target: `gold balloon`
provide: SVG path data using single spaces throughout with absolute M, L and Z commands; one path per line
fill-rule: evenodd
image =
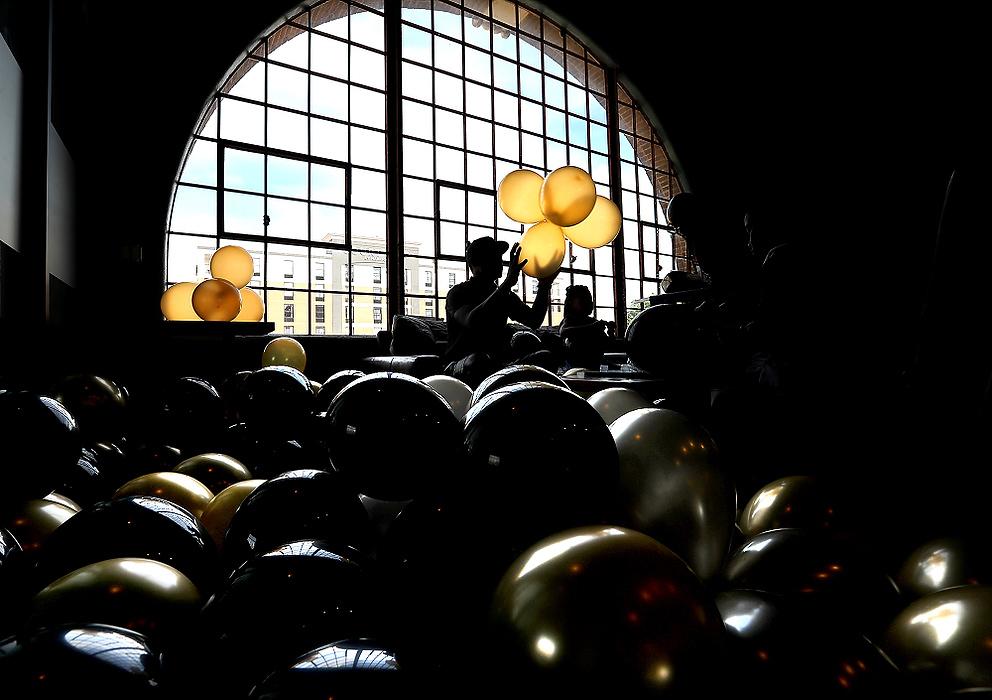
M 498 188 L 498 202 L 501 209 L 509 218 L 520 223 L 531 224 L 542 221 L 545 217 L 541 209 L 540 198 L 541 187 L 544 183 L 544 178 L 536 172 L 524 169 L 520 169 L 507 174 L 501 182 Z
M 252 478 L 252 473 L 242 462 L 231 456 L 220 453 L 204 453 L 187 458 L 174 467 L 173 472 L 185 474 L 196 479 L 209 489 L 213 495 L 234 483 Z
M 306 364 L 306 354 L 305 350 L 300 342 L 290 337 L 280 337 L 269 341 L 263 351 L 262 366 L 286 366 L 295 368 L 302 372 Z
M 587 400 L 603 418 L 607 425 L 611 424 L 618 418 L 628 412 L 640 408 L 651 408 L 655 405 L 641 393 L 633 389 L 621 387 L 610 387 L 598 391 L 590 395 Z
M 212 278 L 198 283 L 192 293 L 192 306 L 197 315 L 205 321 L 231 321 L 237 316 L 241 309 L 242 301 L 240 290 L 227 280 Z
M 969 688 L 992 688 L 992 604 L 992 585 L 964 585 L 930 593 L 912 602 L 894 617 L 879 644 L 882 649 L 919 690 L 930 693 L 920 697 L 941 697 L 948 693 Z
M 619 232 L 622 221 L 621 214 L 618 207 L 608 198 L 597 194 L 594 206 L 590 214 L 577 224 L 563 228 L 565 237 L 577 245 L 589 249 L 599 248 L 612 242 Z
M 538 279 L 546 278 L 557 272 L 563 261 L 565 253 L 565 238 L 560 227 L 548 221 L 544 221 L 533 226 L 524 233 L 519 242 L 521 250 L 520 255 L 520 260 L 527 260 L 522 269 L 525 274 Z
M 64 522 L 77 513 L 79 509 L 67 503 L 61 503 L 47 497 L 40 499 L 29 499 L 9 508 L 3 514 L 5 520 L 2 524 L 26 552 L 32 552 L 40 548 L 49 535 Z
M 242 298 L 242 303 L 240 312 L 232 321 L 239 322 L 256 322 L 261 321 L 264 317 L 264 303 L 262 299 L 255 291 L 248 287 L 245 287 L 240 290 Z
M 522 553 L 503 574 L 494 593 L 491 614 L 496 653 L 506 656 L 498 660 L 509 682 L 538 691 L 528 697 L 539 697 L 553 688 L 548 697 L 601 697 L 619 697 L 706 696 L 719 676 L 726 658 L 725 630 L 719 610 L 703 584 L 673 551 L 645 534 L 620 527 L 588 526 L 566 530 L 541 540 Z M 539 685 L 527 687 L 527 680 Z
M 725 473 L 722 458 L 714 440 L 702 426 L 677 411 L 652 407 L 635 409 L 623 414 L 610 425 L 620 459 L 620 484 L 617 495 L 617 514 L 618 524 L 643 532 L 675 551 L 703 581 L 709 581 L 720 573 L 729 554 L 735 530 L 737 502 L 735 486 Z
M 160 301 L 160 309 L 167 320 L 174 321 L 196 321 L 201 320 L 194 309 L 192 303 L 192 295 L 197 285 L 193 282 L 180 282 L 169 287 L 163 294 Z
M 224 538 L 233 515 L 243 501 L 254 489 L 265 481 L 264 479 L 246 479 L 232 484 L 218 493 L 206 504 L 200 517 L 201 522 L 217 546 L 218 550 L 222 549 Z
M 131 496 L 147 496 L 161 498 L 184 508 L 198 518 L 202 516 L 203 509 L 214 495 L 201 481 L 189 475 L 172 471 L 161 471 L 143 475 L 130 480 L 117 489 L 111 498 L 119 498 Z
M 54 581 L 34 595 L 28 603 L 21 626 L 22 632 L 26 634 L 45 628 L 66 624 L 98 623 L 123 627 L 143 633 L 154 639 L 177 638 L 188 631 L 198 616 L 203 603 L 202 595 L 188 577 L 175 568 L 159 561 L 142 558 L 116 558 L 104 560 L 84 566 Z
M 231 245 L 220 247 L 213 255 L 210 261 L 210 272 L 212 277 L 229 281 L 236 287 L 240 289 L 246 286 L 252 279 L 254 272 L 254 262 L 250 254 L 242 247 Z
M 564 166 L 553 171 L 545 178 L 540 191 L 540 207 L 547 220 L 561 227 L 575 226 L 588 217 L 596 204 L 597 194 L 595 184 L 590 175 L 581 169 L 574 166 Z

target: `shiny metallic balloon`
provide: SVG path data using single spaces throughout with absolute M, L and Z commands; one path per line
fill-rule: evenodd
M 992 605 L 992 585 L 980 584 L 953 587 L 928 594 L 910 603 L 894 618 L 880 641 L 880 645 L 900 669 L 917 683 L 919 688 L 936 693 L 944 693 L 971 688 L 992 688 Z
M 610 426 L 620 458 L 620 484 L 618 498 L 619 523 L 653 537 L 674 551 L 705 581 L 719 573 L 729 553 L 736 519 L 736 489 L 724 472 L 718 447 L 705 429 L 679 412 L 658 408 L 642 408 L 629 411 L 614 421 Z
M 718 592 L 713 596 L 728 632 L 729 670 L 737 688 L 752 688 L 765 698 L 812 697 L 887 697 L 895 691 L 897 697 L 905 697 L 906 681 L 892 662 L 873 642 L 855 630 L 836 625 L 830 615 L 803 601 L 759 590 L 731 589 Z
M 214 496 L 232 484 L 244 480 L 251 479 L 253 476 L 250 470 L 239 460 L 229 455 L 216 452 L 210 452 L 194 455 L 185 459 L 176 466 L 173 471 L 191 476 L 203 484 Z
M 12 646 L 0 647 L 0 674 L 3 697 L 44 698 L 69 698 L 87 694 L 82 688 L 93 689 L 104 700 L 150 700 L 161 697 L 162 683 L 169 683 L 164 677 L 158 648 L 151 645 L 144 634 L 118 626 L 92 623 L 64 625 L 43 629 Z
M 148 496 L 164 499 L 184 508 L 198 518 L 202 515 L 204 508 L 214 495 L 202 482 L 188 474 L 175 471 L 162 471 L 143 475 L 135 478 L 120 486 L 114 494 L 113 498 L 137 496 Z
M 165 563 L 149 559 L 124 557 L 99 561 L 75 570 L 51 583 L 33 596 L 26 604 L 26 613 L 19 634 L 28 635 L 43 629 L 60 625 L 95 623 L 113 625 L 134 630 L 169 645 L 187 633 L 198 616 L 204 601 L 198 589 L 185 574 Z
M 607 693 L 602 697 L 666 697 L 691 692 L 703 697 L 720 682 L 725 670 L 725 633 L 720 613 L 701 581 L 670 549 L 646 535 L 622 527 L 585 527 L 570 529 L 540 541 L 522 554 L 503 575 L 493 599 L 493 638 L 499 673 L 493 682 L 509 683 L 511 696 L 540 697 L 539 692 L 552 692 L 553 697 L 599 697 L 596 692 Z
M 488 394 L 494 391 L 513 384 L 528 382 L 542 382 L 568 389 L 564 380 L 549 370 L 535 365 L 511 365 L 494 372 L 487 377 L 474 389 L 472 398 L 469 403 L 469 408 L 477 404 Z
M 840 532 L 851 528 L 853 515 L 850 501 L 841 489 L 823 477 L 808 475 L 791 475 L 768 483 L 751 496 L 741 513 L 739 524 L 744 535 L 750 537 L 772 529 L 796 527 L 809 527 Z
M 940 537 L 927 542 L 919 546 L 904 560 L 897 573 L 896 581 L 904 596 L 915 598 L 955 586 L 979 584 L 992 584 L 992 551 L 984 541 L 963 537 Z
M 463 418 L 473 397 L 473 389 L 466 383 L 454 377 L 443 375 L 432 375 L 425 378 L 424 382 L 436 389 L 450 404 L 452 411 L 459 420 Z
M 206 504 L 199 519 L 216 545 L 218 551 L 222 551 L 224 538 L 232 517 L 245 498 L 266 480 L 253 478 L 236 482 L 220 491 Z
M 653 402 L 636 390 L 623 387 L 611 387 L 597 391 L 586 399 L 600 414 L 608 425 L 613 423 L 619 417 L 632 410 L 639 408 L 650 408 L 654 406 Z
M 833 624 L 847 626 L 870 636 L 883 628 L 902 605 L 896 585 L 880 562 L 857 544 L 824 531 L 804 528 L 783 528 L 764 532 L 749 539 L 729 557 L 721 575 L 724 587 L 764 591 L 780 595 L 791 601 L 801 601 L 831 615 Z

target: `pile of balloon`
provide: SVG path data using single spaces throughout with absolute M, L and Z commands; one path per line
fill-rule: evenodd
M 520 169 L 510 172 L 501 180 L 497 192 L 497 200 L 502 212 L 513 221 L 529 226 L 519 240 L 521 251 L 520 260 L 528 260 L 522 270 L 525 274 L 538 279 L 548 277 L 558 270 L 564 259 L 567 241 L 584 248 L 593 249 L 605 246 L 612 242 L 620 231 L 622 221 L 619 209 L 609 198 L 597 193 L 597 187 L 591 176 L 580 168 L 568 165 L 557 168 L 545 176 L 529 169 Z
M 949 695 L 992 688 L 992 584 L 988 547 L 950 538 L 924 542 L 893 571 L 859 541 L 858 512 L 828 478 L 786 474 L 751 493 L 738 494 L 733 466 L 709 430 L 695 420 L 626 388 L 609 388 L 582 398 L 552 372 L 524 365 L 494 373 L 474 390 L 452 378 L 343 370 L 321 381 L 306 376 L 306 352 L 295 338 L 275 338 L 256 367 L 241 369 L 216 385 L 201 378 L 162 379 L 160 391 L 133 392 L 105 375 L 72 374 L 43 390 L 0 390 L 0 471 L 0 685 L 5 697 L 249 698 L 548 697 L 669 698 L 755 691 L 765 697 Z
M 250 253 L 240 246 L 226 245 L 216 250 L 210 257 L 210 277 L 199 282 L 185 281 L 170 285 L 160 298 L 160 308 L 165 318 L 170 321 L 257 322 L 264 318 L 264 302 L 258 294 L 248 286 L 254 276 L 254 262 Z

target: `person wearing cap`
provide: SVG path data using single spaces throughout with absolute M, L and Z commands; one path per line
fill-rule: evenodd
M 503 254 L 510 248 L 507 242 L 485 236 L 473 240 L 466 251 L 471 275 L 469 279 L 452 287 L 446 296 L 446 317 L 448 328 L 448 347 L 444 358 L 446 363 L 445 373 L 460 379 L 473 388 L 493 372 L 511 363 L 540 365 L 555 370 L 555 361 L 550 350 L 540 350 L 521 358 L 511 358 L 507 322 L 512 320 L 533 329 L 538 328 L 546 317 L 550 302 L 550 290 L 557 273 L 539 281 L 537 295 L 530 307 L 512 290 L 527 259 L 520 260 L 520 246 L 515 243 L 510 253 L 510 261 L 505 278 L 497 284 L 503 270 Z

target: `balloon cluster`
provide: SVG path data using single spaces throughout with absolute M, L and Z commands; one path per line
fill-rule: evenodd
M 449 377 L 343 370 L 318 383 L 287 362 L 299 357 L 285 347 L 277 362 L 235 372 L 218 386 L 194 376 L 144 396 L 98 375 L 72 375 L 41 393 L 0 389 L 0 474 L 0 678 L 10 697 L 59 697 L 91 685 L 105 698 L 176 698 L 187 693 L 224 698 L 396 697 L 430 691 L 433 697 L 685 697 L 757 689 L 764 697 L 944 695 L 992 686 L 992 561 L 985 543 L 950 536 L 922 542 L 893 569 L 872 549 L 851 484 L 803 473 L 767 482 L 739 508 L 735 467 L 702 421 L 660 406 L 632 389 L 610 388 L 583 398 L 552 372 L 529 366 L 502 369 L 473 390 Z
M 254 274 L 254 262 L 249 252 L 238 246 L 228 245 L 220 248 L 211 256 L 210 265 L 211 277 L 198 283 L 186 281 L 171 285 L 163 294 L 160 300 L 160 308 L 166 319 L 172 321 L 193 321 L 200 320 L 225 322 L 229 321 L 258 322 L 264 317 L 264 304 L 260 296 L 247 286 Z
M 532 224 L 520 239 L 521 259 L 528 260 L 522 271 L 533 278 L 545 278 L 555 273 L 564 260 L 567 240 L 584 248 L 593 249 L 607 245 L 615 238 L 621 228 L 621 217 L 618 207 L 608 198 L 596 193 L 596 185 L 588 173 L 575 166 L 564 166 L 554 170 L 545 177 L 531 170 L 519 169 L 511 172 L 504 177 L 498 188 L 498 202 L 501 209 L 510 219 L 523 224 Z

